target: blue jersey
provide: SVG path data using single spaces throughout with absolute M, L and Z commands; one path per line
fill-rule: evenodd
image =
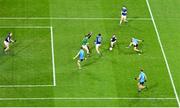
M 145 76 L 144 72 L 141 71 L 139 77 L 139 79 L 140 77 L 139 82 L 145 82 L 146 78 L 146 74 Z
M 84 59 L 85 53 L 84 55 L 84 50 L 82 48 L 79 53 L 79 59 Z
M 127 9 L 124 7 L 123 6 L 121 13 L 124 17 L 125 16 L 127 15 Z
M 133 45 L 137 45 L 138 43 L 138 39 L 132 38 L 132 41 Z
M 98 35 L 96 38 L 96 44 L 101 44 L 102 38 L 102 37 Z

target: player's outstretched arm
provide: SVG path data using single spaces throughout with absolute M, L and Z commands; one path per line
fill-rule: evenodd
M 78 52 L 76 56 L 72 58 L 75 59 L 79 56 L 80 52 Z
M 91 32 L 89 33 L 88 34 L 88 39 L 90 39 L 93 33 Z
M 140 42 L 144 42 L 144 40 L 137 40 Z
M 16 41 L 11 39 L 11 40 L 9 41 L 14 42 Z

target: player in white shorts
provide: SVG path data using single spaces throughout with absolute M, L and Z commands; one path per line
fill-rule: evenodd
M 127 8 L 123 6 L 121 11 L 121 15 L 120 24 L 121 25 L 124 20 L 124 22 L 128 22 L 127 19 Z
M 4 42 L 4 47 L 5 45 L 4 50 L 6 53 L 9 49 L 9 46 L 11 42 L 15 42 L 16 41 L 12 40 L 12 33 L 8 33 L 8 35 L 5 39 Z
M 101 34 L 97 34 L 99 35 L 97 36 L 95 42 L 96 47 L 96 51 L 100 56 L 101 54 L 99 50 L 100 45 L 101 47 L 102 38 Z
M 92 36 L 92 32 L 91 32 L 86 35 L 85 36 L 82 41 L 82 48 L 86 50 L 88 57 L 90 53 L 90 49 L 88 45 L 88 41 L 91 37 Z
M 112 50 L 112 48 L 113 48 L 115 43 L 116 43 L 117 38 L 116 37 L 114 33 L 110 41 L 110 48 L 108 49 Z

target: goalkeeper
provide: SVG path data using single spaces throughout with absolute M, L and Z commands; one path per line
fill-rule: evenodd
M 142 70 L 141 68 L 140 73 L 138 78 L 135 78 L 135 80 L 138 80 L 138 92 L 140 92 L 144 89 L 148 87 L 143 84 L 146 82 L 147 78 L 145 74 L 143 68 Z
M 86 35 L 85 36 L 82 41 L 82 47 L 85 51 L 86 50 L 88 57 L 90 53 L 90 49 L 88 45 L 88 41 L 91 37 L 92 36 L 92 32 L 91 32 Z

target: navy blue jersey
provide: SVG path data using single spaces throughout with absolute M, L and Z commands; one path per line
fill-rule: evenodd
M 121 13 L 124 17 L 125 16 L 127 15 L 127 9 L 124 7 L 123 6 Z
M 102 38 L 102 37 L 98 35 L 96 38 L 96 44 L 101 44 Z
M 5 40 L 6 42 L 10 42 L 11 41 L 11 37 L 9 33 Z
M 111 39 L 111 42 L 115 42 L 117 39 L 114 35 Z

